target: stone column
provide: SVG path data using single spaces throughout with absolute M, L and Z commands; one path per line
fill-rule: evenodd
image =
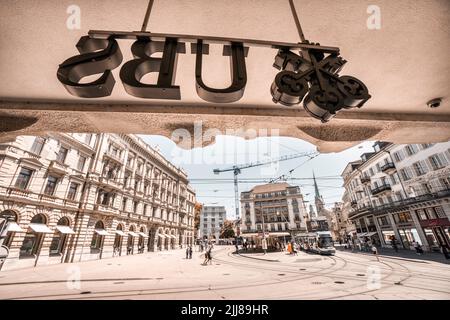
M 417 216 L 415 211 L 413 209 L 409 209 L 409 212 L 411 216 L 423 246 L 423 249 L 428 250 L 426 251 L 430 250 L 430 246 L 428 242 L 424 232 L 420 224 L 420 222 Z

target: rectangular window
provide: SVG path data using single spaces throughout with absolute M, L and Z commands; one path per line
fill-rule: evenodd
M 137 201 L 134 201 L 133 208 L 133 212 L 136 213 L 137 213 L 138 203 Z
M 123 198 L 122 203 L 122 211 L 126 211 L 127 201 L 127 199 L 125 198 Z
M 84 142 L 89 145 L 91 141 L 92 135 L 93 134 L 86 134 L 84 138 Z
M 404 158 L 402 152 L 400 151 L 393 153 L 394 160 L 397 162 L 401 162 L 403 159 Z
M 86 161 L 86 157 L 80 155 L 78 159 L 77 168 L 79 171 L 83 171 L 84 169 L 84 168 Z
M 405 150 L 408 156 L 410 156 L 414 155 L 417 151 L 417 146 L 415 145 L 407 145 L 405 148 Z
M 15 187 L 23 190 L 27 189 L 30 180 L 33 172 L 32 170 L 26 168 L 22 168 L 16 181 L 15 186 Z
M 403 179 L 404 180 L 406 181 L 411 179 L 412 177 L 411 173 L 409 169 L 405 168 L 400 170 L 400 174 Z
M 422 163 L 421 162 L 417 162 L 413 164 L 413 167 L 415 172 L 417 176 L 420 176 L 426 173 L 426 171 Z
M 79 185 L 79 184 L 72 182 L 71 181 L 69 188 L 67 196 L 67 199 L 71 200 L 75 200 L 77 192 Z
M 67 156 L 68 150 L 67 148 L 61 146 L 59 150 L 57 155 L 57 159 L 56 159 L 58 163 L 64 164 L 65 160 Z
M 446 165 L 446 161 L 442 154 L 436 154 L 428 158 L 434 170 L 436 170 L 442 168 Z
M 409 212 L 404 212 L 396 214 L 394 216 L 396 223 L 404 223 L 411 222 L 412 220 L 411 216 L 410 216 Z
M 54 195 L 56 187 L 58 180 L 59 179 L 53 176 L 48 176 L 47 182 L 46 186 L 44 190 L 44 194 L 49 195 Z
M 445 218 L 446 216 L 446 215 L 442 207 L 435 207 L 434 209 L 438 218 Z
M 37 155 L 40 155 L 42 151 L 45 141 L 45 139 L 41 137 L 36 137 L 33 143 L 31 150 L 31 152 Z

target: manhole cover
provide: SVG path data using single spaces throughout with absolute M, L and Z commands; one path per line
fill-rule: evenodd
M 278 276 L 285 276 L 285 274 L 278 274 Z
M 226 276 L 231 274 L 228 273 L 224 273 L 226 274 L 222 274 Z
M 302 271 L 306 271 L 306 269 L 302 268 L 298 270 Z
M 356 275 L 361 277 L 365 276 L 365 274 L 356 274 Z
M 157 280 L 161 280 L 165 278 L 156 278 Z
M 339 284 L 343 284 L 346 282 L 340 281 L 336 281 L 334 283 Z
M 112 263 L 108 263 L 107 265 L 112 265 Z
M 402 285 L 402 283 L 400 282 L 396 282 L 393 284 L 398 285 Z
M 217 263 L 216 263 L 216 265 L 221 265 Z
M 84 292 L 80 292 L 80 294 L 90 294 L 93 292 L 89 291 L 82 291 Z
M 125 282 L 113 282 L 113 284 L 123 284 Z

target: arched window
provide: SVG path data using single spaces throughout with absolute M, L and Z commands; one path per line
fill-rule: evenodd
M 102 221 L 97 221 L 94 227 L 94 232 L 93 237 L 91 243 L 91 253 L 97 253 L 101 250 L 103 243 L 103 239 L 106 232 L 104 229 L 104 225 Z
M 139 238 L 138 245 L 139 253 L 143 253 L 144 251 L 145 245 L 145 241 L 144 237 L 145 231 L 144 227 L 141 227 L 140 230 L 139 234 Z
M 123 232 L 123 228 L 121 224 L 118 224 L 117 228 L 116 228 L 114 244 L 113 246 L 114 250 L 114 255 L 121 255 L 121 251 L 123 238 L 123 235 L 125 235 Z
M 24 238 L 20 251 L 19 257 L 30 257 L 35 255 L 39 253 L 40 248 L 42 240 L 45 234 L 44 232 L 39 232 L 35 231 L 35 229 L 30 227 L 27 232 Z M 33 217 L 30 224 L 41 225 L 45 226 L 46 222 L 46 218 L 43 214 L 38 214 Z
M 67 229 L 66 228 L 62 229 L 58 229 L 58 226 L 64 226 L 69 227 L 69 221 L 67 217 L 63 217 L 58 221 L 57 226 L 52 241 L 50 245 L 50 255 L 59 255 L 63 253 L 67 238 L 67 233 L 71 232 L 70 231 L 66 231 Z
M 17 216 L 15 212 L 11 210 L 7 210 L 0 213 L 0 232 L 3 230 L 3 227 L 6 227 L 6 223 L 9 222 L 17 222 Z M 3 232 L 3 236 L 1 233 L 0 236 L 0 244 L 9 248 L 11 244 L 14 235 L 14 231 L 5 231 L 7 232 Z M 3 222 L 2 224 L 1 222 L 2 220 Z M 2 236 L 5 238 L 1 238 Z
M 127 245 L 127 254 L 133 254 L 134 248 L 134 242 L 135 232 L 134 234 L 135 229 L 134 226 L 130 226 L 128 234 Z

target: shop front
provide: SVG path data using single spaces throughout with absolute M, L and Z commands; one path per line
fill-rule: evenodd
M 450 248 L 450 222 L 448 218 L 439 218 L 435 219 L 420 220 L 420 224 L 424 232 L 429 245 L 431 251 L 440 252 L 442 245 L 446 245 Z
M 267 248 L 267 250 L 276 250 L 280 249 L 282 245 L 287 243 L 290 239 L 291 235 L 287 232 L 265 232 L 264 234 L 260 232 L 258 233 L 253 233 L 241 234 L 241 235 L 245 242 L 249 243 L 253 247 L 256 249 L 263 249 L 263 243 Z

